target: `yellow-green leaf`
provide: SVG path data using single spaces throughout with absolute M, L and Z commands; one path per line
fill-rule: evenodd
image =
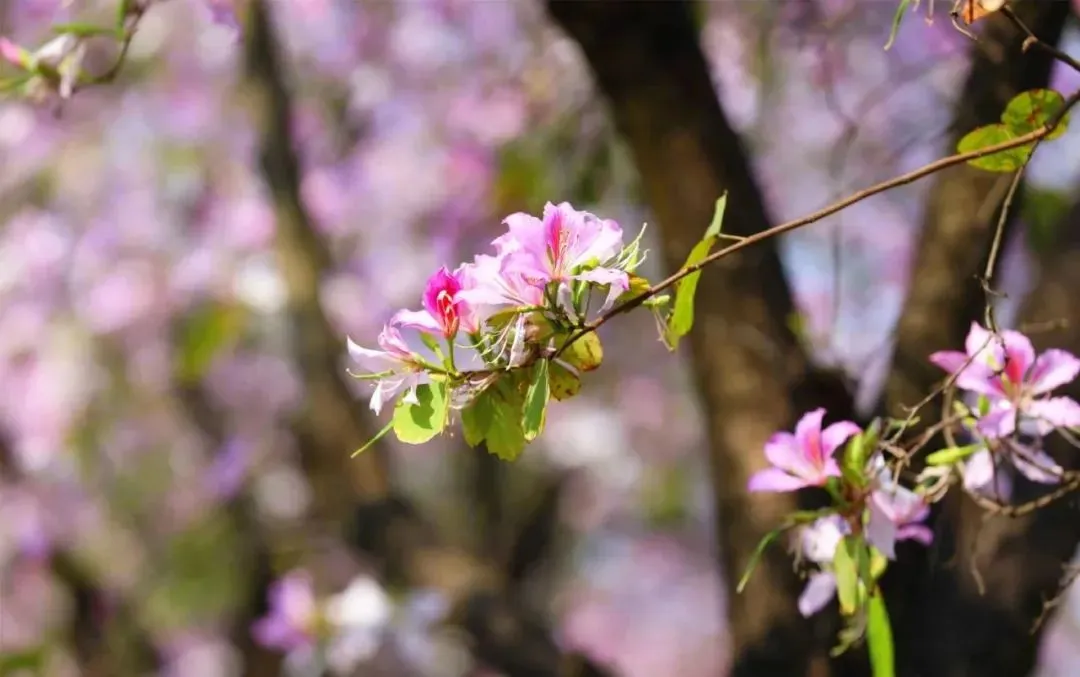
M 694 319 L 694 299 L 701 271 L 696 271 L 681 279 L 676 285 L 674 307 L 668 321 L 665 343 L 673 350 L 677 347 L 679 339 L 691 330 Z M 698 264 L 708 256 L 712 247 L 720 236 L 726 207 L 727 195 L 725 192 L 716 202 L 714 216 L 702 240 L 694 246 L 682 268 L 683 270 Z

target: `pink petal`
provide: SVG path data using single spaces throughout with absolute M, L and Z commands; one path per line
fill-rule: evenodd
M 798 600 L 798 607 L 801 614 L 805 617 L 811 616 L 819 611 L 829 603 L 836 593 L 836 580 L 833 573 L 824 571 L 811 574 L 805 587 Z
M 814 468 L 807 462 L 795 437 L 788 432 L 777 432 L 766 443 L 764 447 L 764 455 L 771 465 L 801 475 L 812 472 Z
M 355 343 L 352 339 L 347 337 L 347 349 L 350 357 L 360 364 L 371 373 L 378 373 L 393 368 L 398 362 L 395 358 L 385 351 L 364 348 Z
M 973 322 L 965 341 L 965 349 L 968 356 L 977 356 L 975 360 L 979 361 L 982 356 L 992 354 L 998 341 L 994 334 L 990 332 L 977 323 Z
M 390 322 L 396 325 L 413 328 L 439 335 L 441 335 L 443 330 L 440 324 L 432 314 L 425 310 L 420 311 L 400 310 L 391 318 Z
M 826 457 L 831 457 L 835 450 L 850 438 L 861 433 L 861 429 L 854 423 L 847 421 L 841 421 L 828 426 L 822 433 L 822 441 L 823 451 Z
M 965 353 L 957 351 L 941 351 L 930 354 L 929 361 L 950 374 L 955 374 L 961 370 L 969 360 L 969 356 Z
M 1068 397 L 1056 397 L 1033 401 L 1027 406 L 1024 413 L 1038 420 L 1042 426 L 1048 426 L 1052 428 L 1068 427 L 1066 428 L 1080 427 L 1080 404 Z
M 825 412 L 825 408 L 819 408 L 805 414 L 796 425 L 795 436 L 799 446 L 801 455 L 815 467 L 821 467 L 824 462 L 825 455 L 822 448 L 821 431 L 822 422 Z
M 921 524 L 910 524 L 900 528 L 897 533 L 897 540 L 914 540 L 924 545 L 930 545 L 933 540 L 933 531 L 928 527 Z
M 1008 402 L 999 402 L 989 413 L 978 420 L 976 426 L 978 432 L 987 437 L 994 438 L 1006 437 L 1012 434 L 1015 430 L 1017 415 L 1016 411 Z
M 997 489 L 1001 490 L 1012 488 L 1004 486 L 1002 482 L 1009 483 L 1006 479 L 1007 475 L 996 467 L 993 456 L 989 450 L 982 450 L 972 455 L 964 465 L 962 472 L 964 486 L 968 491 L 976 493 L 986 493 L 992 490 L 996 479 L 998 484 Z M 1005 490 L 997 492 L 1006 496 L 1010 491 Z
M 1044 394 L 1073 381 L 1080 372 L 1080 359 L 1068 352 L 1056 349 L 1051 349 L 1042 353 L 1037 359 L 1027 380 L 1033 394 Z
M 796 490 L 811 485 L 804 479 L 796 477 L 776 468 L 768 468 L 754 474 L 749 480 L 747 490 L 753 492 L 787 492 Z
M 895 544 L 897 537 L 897 525 L 890 516 L 882 508 L 876 500 L 872 500 L 870 504 L 870 515 L 865 532 L 867 541 L 877 549 L 890 560 L 895 559 Z M 877 499 L 877 491 L 873 497 Z
M 1032 481 L 1044 484 L 1056 484 L 1060 482 L 1063 469 L 1054 459 L 1041 450 L 1027 448 L 1023 449 L 1015 449 L 1010 459 L 1019 472 Z

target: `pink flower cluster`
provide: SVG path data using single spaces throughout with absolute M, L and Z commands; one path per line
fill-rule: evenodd
M 800 612 L 809 616 L 824 607 L 837 592 L 837 579 L 832 569 L 840 542 L 847 536 L 859 536 L 885 560 L 896 559 L 896 542 L 909 539 L 928 545 L 934 535 L 923 522 L 928 518 L 931 491 L 907 489 L 898 483 L 873 435 L 867 435 L 852 421 L 837 422 L 823 428 L 824 408 L 804 414 L 793 433 L 777 432 L 763 447 L 770 466 L 751 476 L 747 488 L 753 492 L 786 492 L 808 487 L 825 487 L 837 500 L 837 510 L 799 528 L 799 552 L 803 558 L 816 566 L 799 601 Z M 1071 398 L 1050 396 L 1052 391 L 1074 380 L 1080 372 L 1080 358 L 1062 350 L 1050 349 L 1037 356 L 1029 338 L 1016 331 L 991 332 L 974 322 L 966 340 L 965 351 L 941 351 L 930 356 L 930 361 L 949 372 L 955 387 L 979 398 L 962 425 L 977 442 L 969 448 L 952 450 L 968 491 L 981 491 L 995 483 L 995 470 L 1006 462 L 1028 478 L 1041 483 L 1059 483 L 1063 469 L 1041 449 L 1042 438 L 1054 430 L 1080 427 L 1080 404 Z M 952 466 L 931 467 L 918 478 L 948 479 Z M 875 447 L 851 454 L 856 437 L 860 445 Z M 848 450 L 839 459 L 835 453 L 848 443 Z
M 378 349 L 364 348 L 348 340 L 349 354 L 369 372 L 356 376 L 376 381 L 370 404 L 372 411 L 380 412 L 385 403 L 404 390 L 404 401 L 415 402 L 415 388 L 435 373 L 453 378 L 462 374 L 463 358 L 478 369 L 507 369 L 527 364 L 560 333 L 580 326 L 591 312 L 606 312 L 630 286 L 631 275 L 641 261 L 640 237 L 624 246 L 622 228 L 615 222 L 574 208 L 567 202 L 546 205 L 541 218 L 519 212 L 504 219 L 508 231 L 493 240 L 494 255 L 482 254 L 452 271 L 443 266 L 428 279 L 419 310 L 402 310 L 393 315 L 378 337 Z M 404 329 L 416 333 L 420 346 L 408 341 Z
M 965 343 L 965 351 L 941 351 L 929 356 L 932 362 L 951 374 L 958 389 L 974 395 L 981 401 L 974 411 L 976 419 L 966 426 L 981 446 L 964 464 L 961 471 L 966 488 L 973 491 L 986 491 L 1003 487 L 997 476 L 1001 470 L 1010 466 L 1032 481 L 1052 485 L 1060 481 L 1062 469 L 1050 456 L 1041 450 L 1042 438 L 1056 429 L 1080 427 L 1080 404 L 1068 397 L 1051 397 L 1052 391 L 1073 381 L 1080 372 L 1080 359 L 1064 350 L 1050 349 L 1037 356 L 1029 338 L 1018 332 L 1007 330 L 996 334 L 973 322 Z

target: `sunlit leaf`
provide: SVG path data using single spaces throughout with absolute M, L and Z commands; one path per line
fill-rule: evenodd
M 486 390 L 474 398 L 472 402 L 461 411 L 461 420 L 464 440 L 472 447 L 476 447 L 483 441 L 490 427 L 493 416 L 493 408 L 491 398 L 487 396 Z
M 415 445 L 430 441 L 444 429 L 448 416 L 447 387 L 446 382 L 433 380 L 429 383 L 419 385 L 416 389 L 417 403 L 408 403 L 402 397 L 396 404 L 393 417 L 393 429 L 398 440 L 403 443 Z
M 1002 123 L 1019 137 L 1037 130 L 1046 124 L 1064 108 L 1066 102 L 1062 94 L 1050 89 L 1035 89 L 1020 93 L 1009 102 L 1001 118 Z M 1066 131 L 1068 120 L 1067 114 L 1045 138 L 1047 140 L 1058 138 Z
M 485 438 L 487 450 L 501 459 L 509 461 L 517 460 L 527 443 L 522 425 L 524 402 L 524 396 L 521 391 L 522 381 L 518 375 L 513 373 L 499 379 L 494 385 L 488 388 L 482 396 L 490 399 L 491 417 Z
M 1003 124 L 993 124 L 977 128 L 964 136 L 958 144 L 957 149 L 959 153 L 967 153 L 976 151 L 1013 140 L 1019 136 Z M 1017 170 L 1025 163 L 1031 152 L 1031 143 L 1022 146 L 1002 151 L 967 161 L 971 165 L 991 172 L 1009 172 Z

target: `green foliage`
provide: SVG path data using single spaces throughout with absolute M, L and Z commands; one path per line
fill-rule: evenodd
M 691 330 L 694 319 L 694 298 L 701 271 L 696 271 L 686 276 L 676 284 L 674 308 L 669 318 L 665 339 L 669 347 L 673 350 L 677 347 L 679 340 Z M 702 239 L 691 251 L 683 266 L 683 270 L 698 264 L 708 256 L 712 248 L 719 238 L 726 209 L 727 195 L 725 192 L 716 202 L 714 216 Z
M 241 306 L 209 303 L 200 307 L 187 317 L 179 329 L 178 350 L 175 368 L 176 377 L 181 383 L 190 384 L 201 379 L 217 355 L 235 345 L 241 336 L 246 322 L 246 314 Z
M 974 453 L 981 448 L 983 448 L 983 444 L 972 444 L 964 446 L 946 448 L 934 452 L 928 455 L 926 459 L 927 465 L 935 466 L 944 465 L 950 465 L 963 460 Z
M 1036 131 L 1045 125 L 1061 111 L 1065 104 L 1065 100 L 1060 93 L 1049 89 L 1034 89 L 1017 95 L 1008 103 L 999 123 L 983 126 L 971 131 L 960 140 L 957 149 L 959 153 L 968 153 L 1013 140 Z M 969 161 L 972 166 L 994 172 L 1008 172 L 1017 170 L 1029 160 L 1033 147 L 1034 142 Z M 1068 114 L 1043 139 L 1050 140 L 1060 137 L 1066 130 L 1068 123 Z
M 416 403 L 410 403 L 400 398 L 395 407 L 392 423 L 393 429 L 398 440 L 407 444 L 417 445 L 430 441 L 444 429 L 447 424 L 449 409 L 447 382 L 433 379 L 429 384 L 421 384 L 416 389 Z
M 895 651 L 888 612 L 881 592 L 877 590 L 870 598 L 867 607 L 867 625 L 866 632 L 873 677 L 895 677 Z
M 484 441 L 489 452 L 504 460 L 513 461 L 521 454 L 527 442 L 524 425 L 526 397 L 521 393 L 526 387 L 520 370 L 504 375 L 478 395 L 462 412 L 462 424 L 466 442 L 474 447 Z
M 549 375 L 549 361 L 545 359 L 539 359 L 534 365 L 531 379 L 526 394 L 523 411 L 522 426 L 525 440 L 528 442 L 532 441 L 542 432 L 545 422 L 547 406 L 550 398 Z

